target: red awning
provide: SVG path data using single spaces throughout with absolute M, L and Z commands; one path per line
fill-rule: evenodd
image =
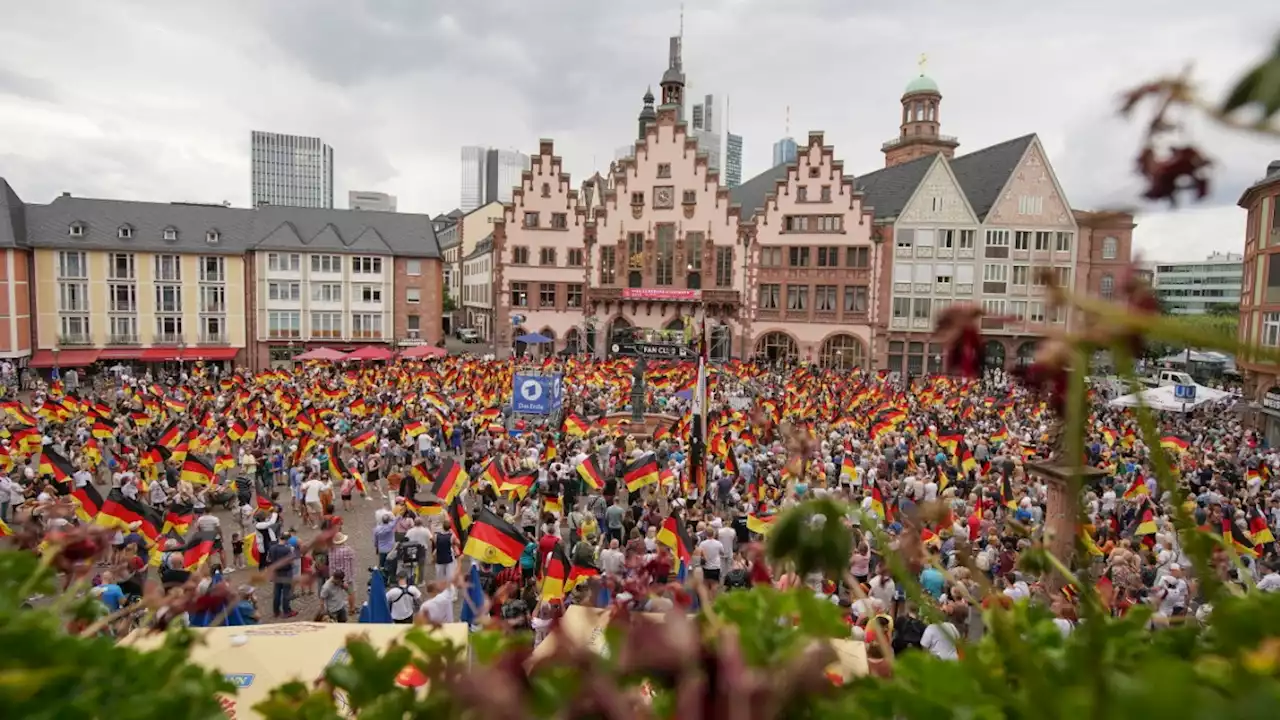
M 70 367 L 85 367 L 96 361 L 101 353 L 98 349 L 76 349 L 74 350 L 63 350 L 57 353 L 55 363 L 55 353 L 50 350 L 36 350 L 28 364 L 30 368 L 35 368 Z
M 213 346 L 211 347 L 189 347 L 185 349 L 182 355 L 182 359 L 188 361 L 220 361 L 233 360 L 239 352 L 239 348 L 223 346 Z
M 143 351 L 140 347 L 108 347 L 101 351 L 98 358 L 100 361 L 115 360 L 134 360 L 139 359 Z
M 151 362 L 174 361 L 178 360 L 180 356 L 180 350 L 176 347 L 154 347 L 142 350 L 139 359 L 145 362 Z

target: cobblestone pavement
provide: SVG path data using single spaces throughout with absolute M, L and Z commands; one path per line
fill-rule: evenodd
M 373 533 L 375 510 L 391 507 L 392 499 L 370 488 L 370 497 L 364 500 L 357 495 L 353 500 L 351 511 L 342 511 L 340 499 L 334 513 L 343 517 L 342 530 L 348 537 L 347 545 L 355 551 L 357 576 L 352 584 L 357 610 L 367 598 L 367 588 L 370 574 L 369 569 L 377 564 L 377 554 L 374 548 Z M 292 618 L 271 618 L 272 583 L 266 578 L 255 584 L 261 623 L 266 623 L 314 620 L 320 610 L 317 586 L 306 590 L 296 587 L 292 607 L 298 614 Z M 319 531 L 306 525 L 299 514 L 292 509 L 287 499 L 287 488 L 279 486 L 279 502 L 285 506 L 283 528 L 295 532 L 303 543 L 309 542 Z M 231 565 L 230 542 L 232 533 L 238 532 L 243 538 L 247 534 L 240 529 L 238 517 L 232 512 L 219 509 L 215 514 L 220 518 L 223 530 L 227 564 Z M 231 571 L 223 577 L 238 588 L 256 574 L 252 569 Z M 434 566 L 428 562 L 426 573 L 428 580 L 434 576 Z

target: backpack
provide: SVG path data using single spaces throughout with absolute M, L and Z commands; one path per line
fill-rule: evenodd
M 725 588 L 730 590 L 737 589 L 746 589 L 750 587 L 750 582 L 747 570 L 742 568 L 735 568 L 727 573 L 723 581 Z
M 896 622 L 892 645 L 895 655 L 909 649 L 922 647 L 921 642 L 926 626 L 924 622 L 918 618 L 910 617 L 903 617 Z

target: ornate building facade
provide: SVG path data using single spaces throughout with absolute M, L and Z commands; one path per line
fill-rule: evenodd
M 1047 307 L 1048 282 L 1100 293 L 1112 286 L 1130 260 L 1132 216 L 1073 212 L 1037 135 L 1029 134 L 956 157 L 959 139 L 941 134 L 938 84 L 923 74 L 909 83 L 903 95 L 899 139 L 884 144 L 885 168 L 859 176 L 849 175 L 821 132 L 812 133 L 793 161 L 783 162 L 730 190 L 724 187 L 682 120 L 685 75 L 674 43 L 657 107 L 652 92 L 645 94 L 633 151 L 576 189 L 546 139 L 494 231 L 495 332 L 499 354 L 519 349 L 518 336 L 536 332 L 549 339 L 542 352 L 564 349 L 606 356 L 619 352 L 628 337 L 639 342 L 675 341 L 692 326 L 706 321 L 712 357 L 814 362 L 836 368 L 869 367 L 914 373 L 942 371 L 942 349 L 932 338 L 936 316 L 955 302 L 972 302 L 986 309 L 987 360 L 995 367 L 1029 362 L 1039 339 L 1056 325 L 1064 329 L 1076 320 Z

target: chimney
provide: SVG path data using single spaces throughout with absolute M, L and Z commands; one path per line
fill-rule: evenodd
M 63 191 L 61 194 L 61 197 L 67 198 L 71 197 L 71 193 L 67 191 Z

